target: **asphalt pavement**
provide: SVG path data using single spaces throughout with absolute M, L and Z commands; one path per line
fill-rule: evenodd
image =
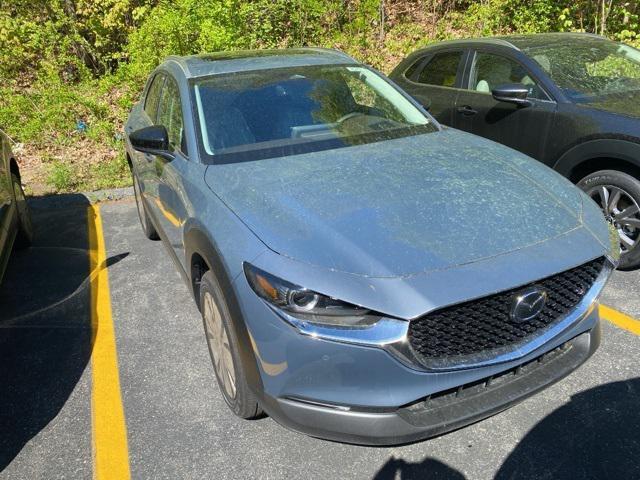
M 218 389 L 205 342 L 202 321 L 189 292 L 161 243 L 145 239 L 139 226 L 134 203 L 130 200 L 100 204 L 101 229 L 96 232 L 104 241 L 105 260 L 96 269 L 89 251 L 94 247 L 90 232 L 93 209 L 82 195 L 60 204 L 41 202 L 33 206 L 37 238 L 34 248 L 16 254 L 11 260 L 0 294 L 0 478 L 22 479 L 85 478 L 119 478 L 96 465 L 99 451 L 108 457 L 115 451 L 125 452 L 122 465 L 134 479 L 271 478 L 338 479 L 601 479 L 640 478 L 640 337 L 617 324 L 603 320 L 603 345 L 590 361 L 558 384 L 494 417 L 434 439 L 394 448 L 371 448 L 324 441 L 286 430 L 268 417 L 252 421 L 237 419 L 227 408 Z M 629 317 L 640 319 L 640 272 L 616 272 L 603 295 L 602 302 Z M 108 275 L 110 314 L 115 342 L 112 346 L 96 333 L 96 322 L 102 322 L 92 288 L 98 270 Z M 95 414 L 107 408 L 100 402 L 122 402 L 124 435 L 96 426 Z M 100 372 L 111 360 L 117 374 L 110 394 L 96 388 Z

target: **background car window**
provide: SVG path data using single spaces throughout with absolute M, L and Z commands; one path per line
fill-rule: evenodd
M 154 78 L 150 87 L 147 94 L 145 102 L 144 109 L 147 114 L 152 121 L 156 121 L 156 118 L 162 85 L 165 77 L 161 74 L 157 74 Z
M 527 70 L 517 62 L 513 60 L 503 56 L 486 53 L 478 53 L 475 58 L 474 65 L 472 69 L 470 80 L 470 89 L 482 93 L 490 95 L 492 90 L 500 85 L 516 83 L 526 85 L 529 89 L 529 97 L 537 99 L 547 99 L 546 95 L 529 74 Z
M 447 52 L 435 55 L 421 72 L 417 80 L 420 83 L 438 86 L 454 87 L 457 73 L 460 62 L 462 58 L 462 52 Z
M 168 78 L 163 89 L 159 107 L 159 112 L 157 124 L 165 126 L 168 132 L 170 148 L 173 151 L 182 150 L 185 154 L 182 140 L 183 136 L 183 122 L 180 97 L 177 85 L 173 79 Z
M 408 68 L 406 70 L 404 73 L 404 77 L 408 79 L 411 79 L 418 68 L 423 62 L 425 58 L 424 55 L 417 60 Z

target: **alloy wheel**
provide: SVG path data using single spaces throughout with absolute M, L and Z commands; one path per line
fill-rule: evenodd
M 221 385 L 229 399 L 234 399 L 236 395 L 236 375 L 228 336 L 219 310 L 212 296 L 207 292 L 205 292 L 204 303 L 204 316 L 207 339 L 214 365 L 215 370 Z
M 620 239 L 620 249 L 621 255 L 627 255 L 635 249 L 640 242 L 640 207 L 634 198 L 622 188 L 611 185 L 600 185 L 587 190 L 587 194 L 600 205 L 606 218 L 617 229 Z

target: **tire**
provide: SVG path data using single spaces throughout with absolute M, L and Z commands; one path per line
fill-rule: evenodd
M 17 210 L 17 229 L 18 229 L 14 245 L 15 249 L 24 249 L 29 247 L 32 245 L 34 236 L 30 210 L 28 205 L 26 199 L 20 180 L 17 175 L 12 173 L 11 176 L 12 184 Z
M 219 388 L 225 401 L 234 414 L 245 419 L 252 419 L 260 417 L 263 413 L 255 396 L 251 391 L 246 380 L 245 370 L 238 349 L 238 339 L 232 324 L 230 312 L 219 283 L 212 271 L 207 271 L 202 277 L 200 285 L 200 304 L 207 343 Z
M 601 208 L 607 220 L 615 225 L 621 238 L 621 253 L 619 269 L 624 270 L 630 270 L 640 267 L 640 181 L 634 177 L 623 172 L 612 170 L 603 170 L 591 174 L 579 181 L 577 185 L 589 195 Z
M 143 232 L 148 239 L 153 240 L 159 240 L 159 236 L 147 212 L 143 201 L 139 181 L 131 169 L 132 178 L 137 210 L 139 219 Z

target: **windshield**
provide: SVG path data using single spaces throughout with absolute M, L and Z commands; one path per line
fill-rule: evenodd
M 574 101 L 587 103 L 598 101 L 602 96 L 613 95 L 623 96 L 640 91 L 640 51 L 628 46 L 599 38 L 584 37 L 579 41 L 569 41 L 522 49 L 546 71 L 559 88 Z
M 211 77 L 194 83 L 194 92 L 204 154 L 215 162 L 232 156 L 236 159 L 255 159 L 296 154 L 386 140 L 403 136 L 420 134 L 437 130 L 430 119 L 381 76 L 362 66 L 314 66 L 246 72 Z

